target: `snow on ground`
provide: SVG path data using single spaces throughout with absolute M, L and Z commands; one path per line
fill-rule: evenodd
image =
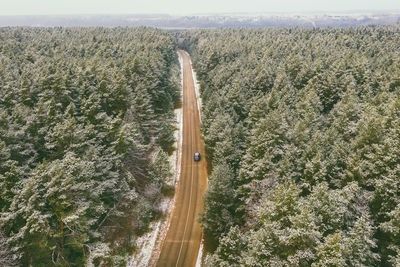
M 198 80 L 197 82 L 196 72 L 193 67 L 192 62 L 190 59 L 191 71 L 192 69 L 192 75 L 194 82 L 196 97 L 197 101 L 197 105 L 200 117 L 200 121 L 201 123 L 202 108 L 201 110 L 202 104 L 202 100 L 200 94 L 200 86 Z
M 202 265 L 203 248 L 204 244 L 203 243 L 203 237 L 200 245 L 198 256 L 197 259 L 196 264 L 195 266 L 197 267 L 201 267 Z
M 183 91 L 183 59 L 178 52 L 178 58 L 180 66 L 180 71 L 181 83 L 181 87 Z
M 152 249 L 154 247 L 157 237 L 159 234 L 161 226 L 162 221 L 156 221 L 158 222 L 154 222 L 150 223 L 150 229 L 154 229 L 152 231 L 145 234 L 141 236 L 136 240 L 136 244 L 138 248 L 138 253 L 137 254 L 132 256 L 128 262 L 128 267 L 144 266 L 148 266 L 149 261 L 151 257 Z
M 136 241 L 137 253 L 131 256 L 126 267 L 140 267 L 153 266 L 159 255 L 162 243 L 169 226 L 169 219 L 175 200 L 167 197 L 163 197 L 160 204 L 160 209 L 163 214 L 167 215 L 160 220 L 150 223 L 149 227 L 151 231 L 139 237 Z M 175 189 L 181 172 L 182 135 L 183 127 L 183 107 L 174 110 L 176 121 L 175 127 L 179 130 L 174 131 L 174 136 L 176 141 L 174 144 L 175 150 L 169 158 L 172 173 L 174 174 L 172 179 L 166 183 L 175 187 Z M 179 60 L 181 68 L 181 91 L 183 88 L 183 79 L 182 75 L 183 71 L 183 60 L 179 55 Z
M 171 169 L 174 174 L 174 186 L 176 187 L 178 181 L 180 176 L 181 170 L 181 151 L 182 147 L 183 121 L 183 111 L 181 107 L 180 109 L 176 109 L 175 112 L 177 120 L 177 127 L 179 127 L 177 131 L 175 131 L 174 135 L 176 139 L 174 140 L 178 140 L 174 145 L 175 147 L 178 143 L 179 145 L 174 152 L 170 157 Z

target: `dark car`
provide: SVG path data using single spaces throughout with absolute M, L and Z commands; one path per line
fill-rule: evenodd
M 200 161 L 201 160 L 201 156 L 199 152 L 195 152 L 197 153 L 194 153 L 194 161 Z

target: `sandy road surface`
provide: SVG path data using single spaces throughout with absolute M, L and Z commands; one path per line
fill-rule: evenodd
M 194 266 L 198 255 L 202 233 L 198 219 L 198 215 L 202 208 L 202 197 L 206 187 L 206 173 L 204 143 L 201 138 L 199 114 L 197 104 L 195 93 L 194 83 L 192 75 L 189 54 L 181 50 L 179 52 L 183 59 L 183 134 L 181 175 L 176 194 L 175 204 L 170 219 L 169 228 L 162 246 L 159 258 L 156 265 L 161 267 L 168 266 Z M 202 158 L 200 162 L 194 162 L 193 157 L 195 152 L 201 152 Z

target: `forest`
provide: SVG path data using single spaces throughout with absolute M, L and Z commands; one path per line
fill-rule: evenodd
M 400 25 L 341 28 L 287 28 L 186 30 L 174 32 L 150 28 L 74 28 L 8 27 L 0 28 L 0 266 L 126 266 L 128 257 L 135 249 L 135 239 L 148 230 L 148 224 L 162 216 L 159 205 L 162 196 L 171 190 L 166 183 L 172 176 L 167 156 L 174 150 L 174 107 L 180 106 L 179 67 L 176 52 L 178 46 L 190 53 L 199 79 L 202 99 L 202 132 L 206 144 L 208 168 L 211 172 L 204 200 L 204 211 L 199 217 L 205 234 L 206 246 L 204 266 L 400 266 Z
M 209 244 L 204 266 L 400 266 L 400 25 L 345 28 L 308 29 L 299 27 L 287 28 L 194 30 L 179 33 L 181 47 L 190 52 L 200 83 L 203 105 L 202 126 L 211 173 L 204 201 L 205 208 L 200 218 Z
M 0 29 L 0 260 L 1 266 L 126 266 L 127 257 L 135 250 L 135 238 L 147 230 L 149 222 L 160 216 L 159 202 L 171 173 L 168 160 L 174 141 L 173 126 L 175 122 L 173 110 L 180 100 L 179 67 L 176 52 L 176 42 L 172 33 L 150 28 L 40 28 L 6 27 Z

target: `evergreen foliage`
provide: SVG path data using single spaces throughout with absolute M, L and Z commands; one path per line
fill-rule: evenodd
M 159 216 L 159 201 L 161 197 L 161 188 L 171 176 L 166 152 L 171 152 L 173 141 L 173 109 L 180 97 L 176 78 L 178 66 L 174 36 L 167 32 L 148 28 L 0 28 L 0 208 L 1 212 L 0 265 L 43 266 L 123 266 L 134 247 L 136 237 L 147 229 L 149 222 Z
M 217 249 L 207 256 L 206 266 L 397 266 L 399 262 L 399 210 L 400 196 L 399 177 L 400 155 L 399 114 L 400 25 L 349 28 L 317 29 L 293 28 L 193 30 L 180 33 L 182 44 L 191 54 L 200 81 L 203 100 L 202 128 L 209 159 L 213 168 L 204 202 L 205 206 L 201 219 L 205 232 L 216 240 Z

